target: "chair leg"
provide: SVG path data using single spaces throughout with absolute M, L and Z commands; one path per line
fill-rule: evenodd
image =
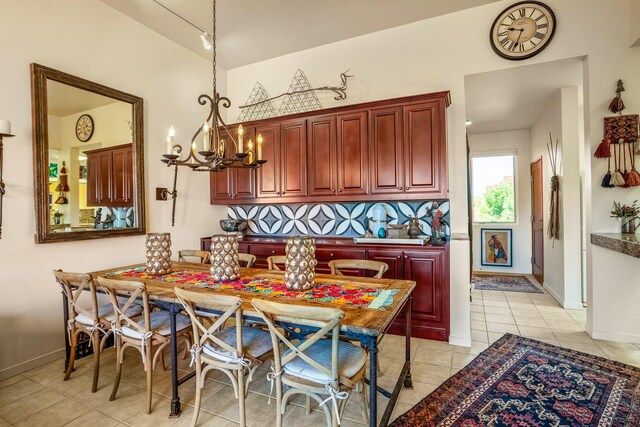
M 276 427 L 282 427 L 283 415 L 284 411 L 283 404 L 283 399 L 282 382 L 279 376 L 276 379 Z
M 116 342 L 116 376 L 113 387 L 112 392 L 110 396 L 109 401 L 114 401 L 119 385 L 121 377 L 122 369 L 122 352 L 123 354 L 121 338 L 117 335 L 115 336 Z
M 67 381 L 69 378 L 73 369 L 76 353 L 77 342 L 78 338 L 78 332 L 74 329 L 71 333 L 71 345 L 70 356 L 68 366 L 64 377 L 64 381 Z
M 307 416 L 308 415 L 311 413 L 311 400 L 310 396 L 307 395 L 306 398 L 306 412 L 305 410 Z
M 362 403 L 362 414 L 366 425 L 369 425 L 369 407 L 367 397 L 368 391 L 365 387 L 364 377 L 361 383 L 359 383 L 360 395 L 361 395 Z
M 201 397 L 202 389 L 204 385 L 204 380 L 201 385 L 202 368 L 200 363 L 196 362 L 196 376 L 195 380 L 196 386 L 196 392 L 194 406 L 194 413 L 192 419 L 191 426 L 194 427 L 196 426 L 199 415 L 201 403 Z
M 245 388 L 244 384 L 245 378 L 244 373 L 244 369 L 241 365 L 240 368 L 237 372 L 238 374 L 238 388 L 239 392 L 238 395 L 240 415 L 240 427 L 246 427 L 245 399 L 245 394 L 244 392 Z
M 147 398 L 147 414 L 151 414 L 152 402 L 152 379 L 153 369 L 151 353 L 152 353 L 152 348 L 153 347 L 149 346 L 145 353 L 146 359 L 145 365 L 146 369 Z
M 100 361 L 101 348 L 100 341 L 99 330 L 94 330 L 91 337 L 94 353 L 94 367 L 92 389 L 92 393 L 96 393 L 97 389 L 99 375 Z

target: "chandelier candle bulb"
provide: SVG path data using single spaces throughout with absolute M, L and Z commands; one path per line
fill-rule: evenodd
M 261 134 L 258 134 L 257 141 L 257 160 L 262 160 L 262 142 L 263 140 Z
M 11 122 L 7 120 L 1 119 L 0 120 L 0 134 L 9 135 L 11 134 Z
M 247 153 L 249 154 L 249 163 L 253 163 L 253 144 L 252 140 L 249 140 L 247 145 L 248 147 Z
M 241 124 L 238 129 L 238 152 L 241 153 L 243 152 L 243 128 Z
M 209 135 L 209 126 L 207 122 L 205 122 L 203 126 L 203 149 L 208 152 L 211 149 Z
M 166 154 L 170 155 L 173 154 L 173 145 L 172 147 L 174 137 L 175 135 L 175 131 L 173 127 L 170 127 L 167 138 L 167 149 Z

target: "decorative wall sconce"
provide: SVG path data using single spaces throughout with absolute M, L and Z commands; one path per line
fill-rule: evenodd
M 2 175 L 3 171 L 3 139 L 6 138 L 15 136 L 11 134 L 11 124 L 9 121 L 0 119 L 0 237 L 1 239 L 2 223 L 2 203 L 3 197 L 5 193 L 5 185 L 3 181 Z

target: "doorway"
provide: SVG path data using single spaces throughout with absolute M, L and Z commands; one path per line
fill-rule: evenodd
M 531 259 L 532 269 L 532 273 L 537 280 L 542 285 L 544 282 L 544 253 L 543 210 L 543 186 L 542 163 L 542 157 L 530 164 L 531 194 L 531 205 L 532 255 Z

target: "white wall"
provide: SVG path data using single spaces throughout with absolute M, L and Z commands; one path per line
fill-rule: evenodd
M 530 221 L 531 209 L 531 198 L 530 173 L 529 168 L 531 156 L 530 151 L 530 134 L 528 129 L 524 130 L 494 133 L 474 134 L 469 135 L 470 155 L 489 155 L 516 154 L 515 177 L 516 219 L 515 223 L 501 224 L 489 224 L 473 223 L 473 271 L 518 273 L 531 274 L 531 225 Z M 494 267 L 481 265 L 481 239 L 480 228 L 507 228 L 512 229 L 512 253 L 513 267 Z
M 260 81 L 271 94 L 285 92 L 297 67 L 303 69 L 314 87 L 337 82 L 339 72 L 349 69 L 355 76 L 349 83 L 347 104 L 449 89 L 452 94 L 452 104 L 448 111 L 448 150 L 452 233 L 467 233 L 467 201 L 466 178 L 464 77 L 471 74 L 520 66 L 523 61 L 507 61 L 496 56 L 489 45 L 487 31 L 498 13 L 513 2 L 506 0 L 484 6 L 346 40 L 230 70 L 228 74 L 228 93 L 233 100 L 245 101 L 256 81 Z M 547 4 L 553 9 L 558 21 L 557 31 L 550 45 L 541 54 L 523 63 L 530 64 L 586 56 L 588 71 L 584 92 L 592 99 L 585 99 L 586 110 L 585 125 L 590 127 L 585 134 L 585 144 L 592 144 L 602 133 L 601 119 L 612 96 L 616 80 L 621 77 L 629 87 L 640 87 L 640 52 L 629 48 L 630 0 L 546 0 Z M 451 282 L 452 337 L 470 337 L 470 324 L 463 320 L 468 309 L 469 272 L 452 257 Z M 594 200 L 598 200 L 597 205 L 585 207 L 586 227 L 613 229 L 616 225 L 606 217 L 613 196 L 626 191 L 622 201 L 634 200 L 633 190 L 612 190 L 600 202 L 601 190 L 594 188 Z M 337 105 L 327 95 L 320 98 L 325 107 Z M 602 176 L 607 164 L 594 167 L 594 176 Z M 635 103 L 627 96 L 629 111 L 634 111 L 640 98 Z M 591 191 L 591 183 L 585 183 L 585 191 Z M 231 118 L 237 118 L 237 111 L 229 113 Z
M 173 124 L 177 133 L 176 141 L 187 141 L 208 112 L 196 103 L 198 95 L 210 92 L 210 66 L 207 61 L 162 37 L 97 0 L 0 0 L 0 10 L 12 12 L 10 19 L 5 12 L 0 31 L 2 43 L 2 65 L 0 69 L 0 118 L 11 120 L 15 138 L 5 140 L 3 178 L 7 188 L 3 203 L 3 226 L 0 244 L 0 284 L 5 302 L 0 309 L 0 379 L 60 356 L 64 345 L 60 289 L 53 280 L 52 269 L 57 268 L 72 271 L 90 271 L 144 261 L 144 236 L 113 238 L 76 242 L 34 245 L 35 221 L 32 158 L 31 100 L 29 63 L 34 62 L 76 75 L 144 98 L 145 152 L 145 183 L 148 231 L 171 231 L 174 249 L 198 247 L 199 237 L 219 231 L 218 219 L 226 216 L 226 207 L 209 206 L 208 175 L 180 171 L 179 177 L 176 227 L 170 227 L 171 203 L 154 201 L 155 186 L 171 186 L 174 173 L 158 160 L 166 145 L 165 139 L 168 128 Z M 218 79 L 225 88 L 225 70 Z

